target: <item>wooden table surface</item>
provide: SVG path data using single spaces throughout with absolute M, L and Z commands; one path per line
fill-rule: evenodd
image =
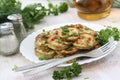
M 120 47 L 120 43 L 118 43 L 117 47 L 111 54 L 100 60 L 87 64 L 83 65 L 83 70 L 81 74 L 77 77 L 72 79 L 75 80 L 120 80 Z M 99 20 L 93 21 L 87 21 L 82 19 L 77 16 L 77 10 L 74 8 L 69 8 L 69 9 L 66 13 L 60 14 L 57 16 L 46 16 L 43 20 L 42 18 L 41 22 L 35 25 L 35 29 L 30 32 L 28 33 L 30 33 L 37 30 L 42 28 L 46 26 L 48 26 L 48 27 L 52 25 L 64 23 L 77 22 L 84 22 L 95 23 L 103 25 L 107 25 L 114 26 L 120 28 L 120 9 L 114 8 L 111 9 L 111 14 L 107 17 Z M 23 73 L 17 73 L 12 71 L 12 69 L 14 65 L 21 66 L 29 64 L 31 64 L 33 63 L 23 57 L 21 53 L 17 53 L 17 54 L 10 56 L 7 57 L 0 55 L 0 80 L 28 80 L 21 74 Z M 58 68 L 55 68 L 48 70 L 44 72 L 39 72 L 42 74 L 36 79 L 32 79 L 35 80 L 53 80 L 52 78 L 52 74 L 53 70 L 60 69 Z M 42 0 L 19 0 L 23 3 L 22 7 L 26 6 L 28 4 L 39 2 L 43 3 L 46 7 L 46 1 Z M 52 2 L 56 3 L 56 4 L 60 2 L 62 0 L 52 0 Z

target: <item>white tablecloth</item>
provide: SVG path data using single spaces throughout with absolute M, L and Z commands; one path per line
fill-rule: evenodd
M 73 80 L 85 80 L 85 78 L 89 78 L 86 80 L 120 80 L 120 76 L 119 78 L 120 72 L 120 50 L 119 52 L 120 47 L 120 43 L 119 43 L 116 49 L 109 55 L 102 59 L 92 63 L 86 64 L 82 66 L 83 68 L 82 75 L 81 73 L 79 77 L 73 78 Z M 107 17 L 96 21 L 87 21 L 82 19 L 77 16 L 77 10 L 74 8 L 69 8 L 69 9 L 66 13 L 60 14 L 57 16 L 46 16 L 43 20 L 42 18 L 41 22 L 35 25 L 35 29 L 31 31 L 35 31 L 42 28 L 46 26 L 48 26 L 48 27 L 52 25 L 64 23 L 77 22 L 84 22 L 95 23 L 103 25 L 109 25 L 114 26 L 120 28 L 120 9 L 117 9 L 115 8 L 111 10 L 111 14 Z M 0 80 L 26 80 L 24 76 L 20 73 L 15 73 L 17 72 L 12 71 L 12 69 L 14 65 L 21 66 L 29 64 L 31 64 L 33 63 L 23 57 L 20 53 L 17 53 L 17 54 L 10 56 L 7 57 L 0 55 Z M 40 72 L 41 74 L 41 75 L 38 80 L 53 80 L 52 78 L 52 74 L 53 70 L 57 69 L 59 68 L 54 68 L 49 70 L 48 70 L 44 72 Z M 28 4 L 37 3 L 35 2 L 40 2 L 44 4 L 45 5 L 47 5 L 47 2 L 44 0 L 19 0 L 23 3 L 22 7 L 26 6 Z M 51 0 L 52 2 L 57 3 L 61 1 L 62 0 Z

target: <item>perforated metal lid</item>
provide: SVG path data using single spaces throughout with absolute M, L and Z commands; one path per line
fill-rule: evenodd
M 0 31 L 6 31 L 7 30 L 14 29 L 13 26 L 14 25 L 10 22 L 6 22 L 1 24 L 0 25 Z

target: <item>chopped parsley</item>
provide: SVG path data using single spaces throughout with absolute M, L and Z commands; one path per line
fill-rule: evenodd
M 67 34 L 61 37 L 62 39 L 66 39 L 70 37 L 78 37 L 78 34 L 75 32 L 70 33 L 72 34 Z
M 59 39 L 55 39 L 55 42 L 61 43 L 61 40 Z
M 42 42 L 42 45 L 46 45 L 47 43 L 46 39 L 45 41 Z
M 77 37 L 79 35 L 75 32 L 73 32 L 69 35 L 72 36 Z
M 64 44 L 68 44 L 65 42 L 61 42 L 61 44 L 66 45 Z
M 85 26 L 84 30 L 90 30 L 90 28 L 86 27 Z
M 41 56 L 40 55 L 39 60 L 46 60 L 46 57 L 45 56 Z
M 80 28 L 80 31 L 83 32 L 85 30 L 82 28 Z
M 73 44 L 73 42 L 67 42 L 67 44 L 72 46 Z
M 70 48 L 66 49 L 68 51 L 72 50 L 71 46 Z
M 42 38 L 45 38 L 46 36 L 45 32 L 44 34 L 43 32 L 41 35 Z
M 41 37 L 44 38 L 48 36 L 49 34 L 50 36 L 50 31 L 45 31 L 45 29 L 43 29 L 43 33 L 41 33 Z
M 47 34 L 50 35 L 50 31 L 48 31 Z
M 45 32 L 45 29 L 43 29 L 43 32 Z
M 68 44 L 68 42 L 61 41 L 60 39 L 55 39 L 55 43 L 56 42 L 60 43 L 64 45 Z
M 18 66 L 16 64 L 14 64 L 12 70 L 13 72 Z
M 61 27 L 62 31 L 62 34 L 67 34 L 69 31 L 70 30 L 66 27 Z
M 51 48 L 47 47 L 46 48 L 46 52 L 52 51 L 51 50 Z
M 76 26 L 72 24 L 70 25 L 66 25 L 63 27 L 71 27 Z
M 70 37 L 69 35 L 66 35 L 61 37 L 62 39 L 66 39 Z
M 85 44 L 88 46 L 89 45 L 89 41 L 87 40 L 86 39 Z

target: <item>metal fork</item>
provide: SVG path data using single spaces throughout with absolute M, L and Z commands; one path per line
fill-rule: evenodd
M 94 50 L 87 53 L 81 54 L 83 53 L 79 53 L 65 58 L 59 59 L 50 63 L 44 65 L 34 69 L 24 72 L 23 71 L 24 76 L 29 76 L 34 75 L 40 72 L 48 69 L 56 66 L 60 64 L 75 58 L 80 57 L 97 57 L 108 54 L 108 53 L 112 52 L 115 48 L 117 44 L 116 40 L 115 42 L 114 39 L 111 38 L 108 43 L 107 43 L 103 46 L 99 48 Z

